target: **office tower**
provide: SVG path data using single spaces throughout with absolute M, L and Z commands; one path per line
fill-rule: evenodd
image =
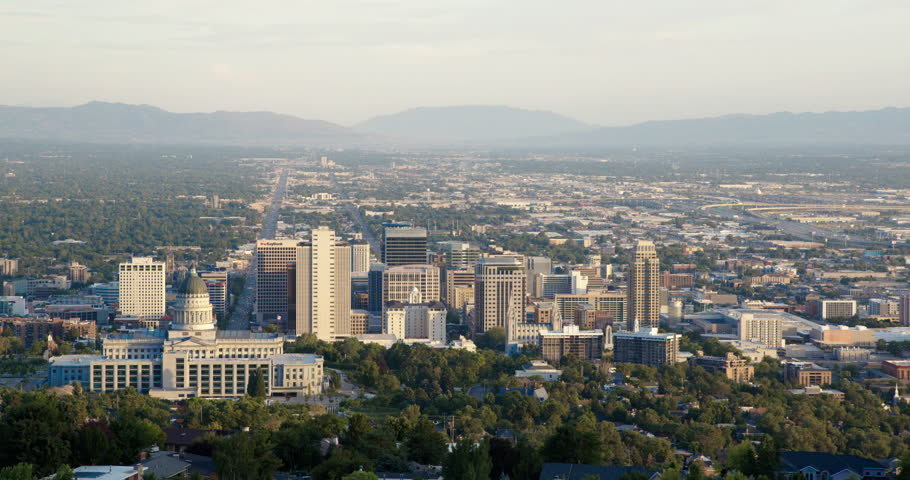
M 739 340 L 757 342 L 768 346 L 772 348 L 781 348 L 783 344 L 782 315 L 778 312 L 770 311 L 754 310 L 747 312 L 732 310 L 727 315 L 737 323 Z
M 446 261 L 446 268 L 451 269 L 458 269 L 471 268 L 478 263 L 481 255 L 480 249 L 472 246 L 466 242 L 450 241 L 444 242 Z
M 659 326 L 660 314 L 660 293 L 659 289 L 660 275 L 660 265 L 654 244 L 649 241 L 639 240 L 634 247 L 628 273 L 628 298 L 627 302 L 628 314 L 628 331 L 636 331 L 640 328 L 655 328 Z
M 0 258 L 0 276 L 13 276 L 17 275 L 18 271 L 18 259 Z
M 420 227 L 415 227 L 410 224 L 399 223 L 384 224 L 383 235 L 383 262 L 389 267 L 412 264 L 427 264 L 427 230 Z
M 534 297 L 548 300 L 552 300 L 557 294 L 572 294 L 572 276 L 565 274 L 558 274 L 540 273 L 533 277 L 533 287 Z
M 286 317 L 288 313 L 288 265 L 297 260 L 297 250 L 300 240 L 260 240 L 257 244 L 255 255 L 257 296 L 255 309 L 257 322 L 262 323 L 267 319 L 275 320 L 279 317 Z
M 497 258 L 483 258 L 475 267 L 475 306 L 474 327 L 476 331 L 485 332 L 494 327 L 501 327 L 505 329 L 507 344 L 511 339 L 510 334 L 514 325 L 523 321 L 524 317 L 524 302 L 526 295 L 526 273 L 522 262 L 510 257 L 499 257 Z
M 543 360 L 551 362 L 559 362 L 564 357 L 573 357 L 591 362 L 596 362 L 603 359 L 604 343 L 604 330 L 582 330 L 576 325 L 564 325 L 562 330 L 550 331 L 540 330 L 538 342 Z
M 90 276 L 87 267 L 76 262 L 71 262 L 69 266 L 69 277 L 72 283 L 83 284 L 87 283 Z
M 208 290 L 210 301 L 216 314 L 224 314 L 226 310 L 226 306 L 228 302 L 228 273 L 226 269 L 217 270 L 198 273 L 200 277 L 205 283 Z
M 440 301 L 440 276 L 439 268 L 431 265 L 402 265 L 387 268 L 383 273 L 382 286 L 382 294 L 383 306 L 389 302 L 407 302 L 412 290 L 416 288 L 420 293 L 423 302 L 435 302 Z
M 288 328 L 297 335 L 308 333 L 316 335 L 319 339 L 329 341 L 337 337 L 350 335 L 351 301 L 351 256 L 350 247 L 346 244 L 336 242 L 335 232 L 327 227 L 320 227 L 312 231 L 310 242 L 303 243 L 296 248 L 295 276 L 294 311 L 293 319 L 289 319 Z
M 554 305 L 560 316 L 562 321 L 569 322 L 574 318 L 574 313 L 577 307 L 582 304 L 592 304 L 597 311 L 610 316 L 614 325 L 622 324 L 627 321 L 627 296 L 619 293 L 599 292 L 592 292 L 585 294 L 556 295 L 554 299 Z
M 383 274 L 387 265 L 379 263 L 380 264 L 371 264 L 368 274 L 368 311 L 372 314 L 377 315 L 382 312 L 383 302 Z
M 355 243 L 350 245 L 351 251 L 351 271 L 355 273 L 361 273 L 368 272 L 370 268 L 370 246 L 366 243 Z
M 538 256 L 529 256 L 524 259 L 524 262 L 527 275 L 527 287 L 530 291 L 529 294 L 534 297 L 543 297 L 543 293 L 538 288 L 536 281 L 538 275 L 549 275 L 552 271 L 552 262 L 550 258 Z
M 613 334 L 614 355 L 612 360 L 616 363 L 634 363 L 655 366 L 667 364 L 676 364 L 678 356 L 681 335 L 673 333 L 658 333 L 657 327 L 652 328 L 643 328 L 635 332 L 617 332 Z
M 129 262 L 119 264 L 119 306 L 122 314 L 143 317 L 159 317 L 165 314 L 165 266 L 163 262 L 156 262 L 150 257 L 133 257 Z
M 880 317 L 897 318 L 900 314 L 900 302 L 888 299 L 869 299 L 868 313 L 871 315 Z
M 820 319 L 825 320 L 836 318 L 850 318 L 857 315 L 857 304 L 855 300 L 823 300 L 821 303 Z
M 910 293 L 901 296 L 900 299 L 899 314 L 900 312 L 900 323 L 905 326 L 910 326 Z
M 473 289 L 475 281 L 475 276 L 474 267 L 469 268 L 457 269 L 450 269 L 445 272 L 445 300 L 451 309 L 456 309 L 463 308 L 463 301 L 459 302 L 455 297 L 456 288 L 467 287 Z

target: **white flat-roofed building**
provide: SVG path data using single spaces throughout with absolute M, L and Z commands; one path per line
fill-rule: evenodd
M 161 316 L 165 314 L 165 262 L 155 262 L 151 257 L 133 257 L 130 261 L 119 265 L 119 308 L 122 314 L 146 317 Z
M 557 381 L 561 375 L 562 371 L 551 366 L 547 363 L 543 361 L 532 361 L 531 363 L 523 365 L 521 370 L 516 370 L 514 375 L 518 378 L 530 378 L 536 376 L 547 382 Z

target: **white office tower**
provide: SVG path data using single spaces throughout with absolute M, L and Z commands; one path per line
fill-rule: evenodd
M 130 261 L 119 265 L 119 308 L 123 315 L 146 317 L 159 317 L 165 314 L 165 264 L 161 262 L 156 262 L 150 257 L 133 257 Z
M 628 322 L 628 331 L 636 332 L 640 329 L 658 328 L 660 319 L 660 266 L 655 245 L 650 241 L 639 240 L 634 247 L 628 273 L 628 290 L 627 294 Z
M 287 325 L 295 334 L 312 333 L 322 340 L 328 341 L 350 334 L 351 291 L 351 254 L 349 245 L 336 242 L 335 232 L 327 227 L 320 227 L 312 231 L 311 241 L 298 247 L 295 270 L 294 325 Z
M 507 257 L 496 258 L 484 258 L 476 266 L 475 275 L 476 279 L 475 290 L 475 310 L 474 327 L 476 331 L 486 332 L 495 327 L 505 328 L 507 340 L 517 324 L 524 321 L 524 302 L 526 295 L 526 274 L 523 263 L 515 258 Z
M 355 273 L 362 273 L 369 272 L 370 264 L 370 246 L 366 243 L 358 243 L 350 245 L 351 251 L 351 271 Z

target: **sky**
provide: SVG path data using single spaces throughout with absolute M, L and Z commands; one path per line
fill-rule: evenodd
M 398 0 L 244 0 L 125 1 L 121 0 L 0 0 L 0 105 L 69 106 L 95 100 L 154 105 L 175 112 L 267 110 L 350 125 L 370 117 L 420 106 L 471 105 L 503 105 L 556 112 L 595 125 L 624 125 L 650 120 L 704 117 L 724 114 L 876 109 L 889 106 L 910 106 L 910 0 L 665 0 Z

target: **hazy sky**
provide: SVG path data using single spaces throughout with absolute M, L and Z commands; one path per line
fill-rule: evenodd
M 77 104 L 92 100 L 153 104 L 172 111 L 269 110 L 347 124 L 417 106 L 475 104 L 499 104 L 554 111 L 592 123 L 615 125 L 654 119 L 682 118 L 744 112 L 848 110 L 910 105 L 910 0 L 841 1 L 837 0 L 672 0 L 662 1 L 512 0 L 337 0 L 247 1 L 0 0 L 0 104 L 45 106 Z

